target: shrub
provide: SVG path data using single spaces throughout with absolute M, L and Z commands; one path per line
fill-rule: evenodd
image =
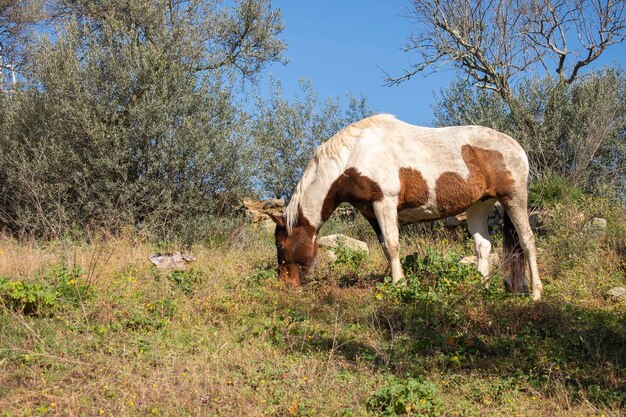
M 335 268 L 341 268 L 350 272 L 358 272 L 368 258 L 367 252 L 363 250 L 357 250 L 346 247 L 342 240 L 339 240 L 337 246 L 331 250 L 337 257 L 337 259 L 333 261 L 331 265 Z
M 583 198 L 583 194 L 582 190 L 574 185 L 565 178 L 554 174 L 550 174 L 532 182 L 529 186 L 529 203 L 531 207 L 538 208 L 553 206 L 559 203 L 578 202 Z
M 10 310 L 27 315 L 38 316 L 48 315 L 52 309 L 56 306 L 57 300 L 57 294 L 52 288 L 47 285 L 38 283 L 30 283 L 17 280 L 11 280 L 8 278 L 0 276 L 0 303 L 4 304 Z
M 391 375 L 386 379 L 381 387 L 368 400 L 366 406 L 368 411 L 383 416 L 413 415 L 432 416 L 440 416 L 443 412 L 443 404 L 441 399 L 437 397 L 438 391 L 436 386 L 428 381 L 421 378 L 411 378 L 401 379 Z

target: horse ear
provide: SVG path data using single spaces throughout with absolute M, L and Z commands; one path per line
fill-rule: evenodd
M 276 215 L 268 212 L 267 215 L 280 227 L 285 227 L 285 223 L 283 217 L 280 215 Z

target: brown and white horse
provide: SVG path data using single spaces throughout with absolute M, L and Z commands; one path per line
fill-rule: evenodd
M 307 273 L 317 253 L 317 233 L 340 203 L 349 202 L 369 221 L 377 235 L 390 266 L 393 283 L 404 279 L 399 256 L 399 225 L 439 219 L 466 211 L 469 231 L 473 237 L 479 270 L 485 277 L 489 272 L 489 257 L 491 245 L 487 222 L 488 214 L 497 200 L 505 207 L 504 236 L 504 259 L 509 262 L 510 285 L 513 292 L 520 291 L 524 284 L 524 263 L 528 261 L 533 299 L 540 299 L 542 288 L 537 267 L 534 237 L 528 221 L 527 200 L 528 159 L 524 151 L 514 139 L 489 128 L 474 126 L 435 128 L 417 127 L 398 120 L 393 116 L 381 114 L 369 117 L 346 127 L 320 146 L 309 163 L 283 215 L 272 217 L 277 224 L 275 232 L 280 277 L 288 285 L 299 286 L 301 278 Z

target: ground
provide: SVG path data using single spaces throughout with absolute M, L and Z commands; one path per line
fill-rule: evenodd
M 329 265 L 322 256 L 304 289 L 285 289 L 274 273 L 275 251 L 272 234 L 237 221 L 212 232 L 210 239 L 185 249 L 197 258 L 187 271 L 159 272 L 146 260 L 150 253 L 181 248 L 174 242 L 147 243 L 130 237 L 85 241 L 65 240 L 46 242 L 0 239 L 0 415 L 223 416 L 285 415 L 357 416 L 364 415 L 496 416 L 620 416 L 626 414 L 626 305 L 603 297 L 610 287 L 625 284 L 622 237 L 608 236 L 592 244 L 572 231 L 584 229 L 579 223 L 550 228 L 550 218 L 557 208 L 545 215 L 548 231 L 539 237 L 540 265 L 545 291 L 541 302 L 503 292 L 501 271 L 495 271 L 489 288 L 484 288 L 474 267 L 460 264 L 457 257 L 473 252 L 466 232 L 424 227 L 405 230 L 402 245 L 404 263 L 410 284 L 394 287 L 386 276 L 384 259 L 364 221 L 329 223 L 322 233 L 342 232 L 369 240 L 371 256 L 340 249 L 337 261 Z

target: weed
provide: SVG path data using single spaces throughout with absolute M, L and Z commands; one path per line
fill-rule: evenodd
M 368 260 L 368 255 L 366 251 L 352 249 L 346 246 L 344 242 L 340 239 L 338 242 L 337 246 L 332 249 L 337 258 L 331 263 L 331 267 L 350 273 L 358 273 L 363 265 Z
M 49 315 L 57 303 L 57 293 L 47 285 L 38 283 L 31 283 L 18 280 L 11 280 L 5 277 L 0 276 L 0 302 L 4 304 L 9 309 L 26 315 L 39 316 Z
M 430 382 L 422 378 L 412 378 L 400 379 L 391 374 L 384 381 L 377 391 L 367 400 L 367 410 L 381 416 L 416 415 L 430 416 L 434 417 L 443 415 L 443 403 L 441 399 L 438 395 L 438 390 L 436 386 Z
M 204 282 L 204 275 L 201 271 L 193 269 L 187 270 L 176 270 L 172 271 L 167 274 L 167 279 L 171 282 L 186 295 L 191 294 L 194 290 L 197 287 Z

